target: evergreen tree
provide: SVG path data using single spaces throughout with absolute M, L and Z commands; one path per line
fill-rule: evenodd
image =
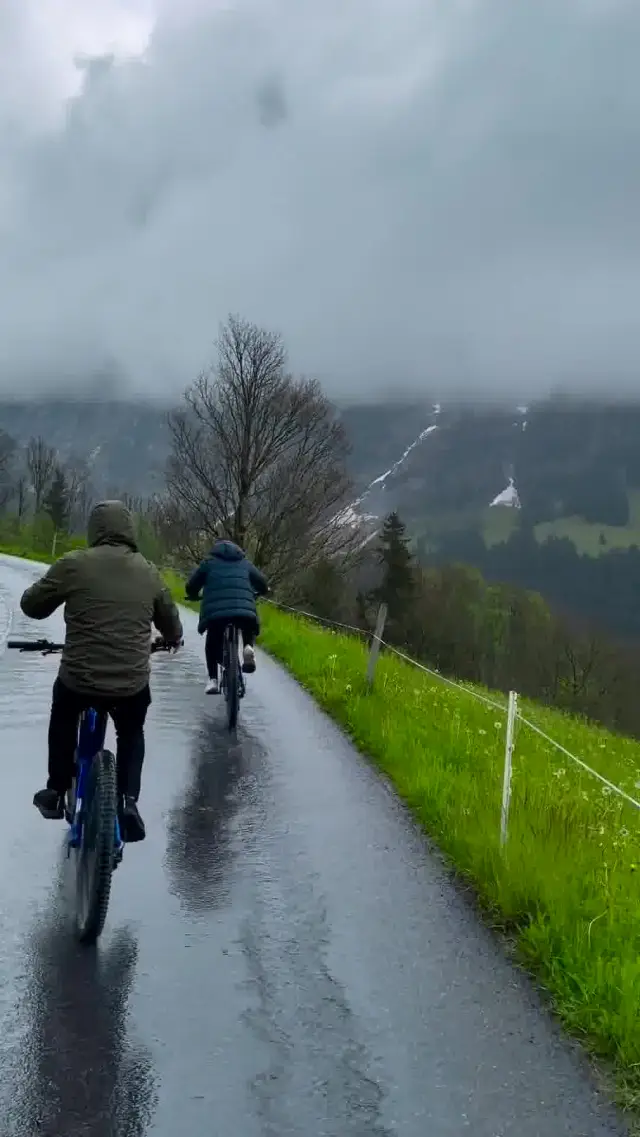
M 65 472 L 61 465 L 56 465 L 51 484 L 43 503 L 45 513 L 51 518 L 55 532 L 65 532 L 68 528 L 70 509 L 70 502 L 69 489 Z
M 404 642 L 410 622 L 411 610 L 416 597 L 417 588 L 416 567 L 406 534 L 406 527 L 395 510 L 385 518 L 379 541 L 377 557 L 382 573 L 380 584 L 373 592 L 372 599 L 378 604 L 383 603 L 387 604 L 387 631 L 391 637 Z

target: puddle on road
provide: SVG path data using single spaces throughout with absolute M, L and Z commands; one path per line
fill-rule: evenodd
M 246 805 L 256 783 L 256 773 L 263 759 L 262 753 L 250 736 L 240 728 L 237 740 L 230 738 L 223 715 L 204 714 L 201 719 L 200 727 L 192 742 L 188 782 L 167 817 L 167 848 L 165 861 L 171 893 L 178 896 L 184 908 L 194 915 L 215 910 L 230 903 L 235 856 L 239 850 L 235 822 L 237 815 Z

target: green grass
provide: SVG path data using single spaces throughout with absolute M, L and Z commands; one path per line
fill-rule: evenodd
M 579 553 L 597 557 L 616 549 L 625 550 L 634 545 L 640 546 L 640 491 L 631 489 L 628 493 L 630 514 L 627 526 L 615 526 L 588 522 L 577 516 L 563 517 L 539 523 L 534 530 L 536 539 L 541 543 L 551 538 L 569 539 Z M 517 511 L 497 507 L 485 511 L 483 522 L 483 535 L 487 547 L 506 542 L 517 527 L 519 517 Z M 604 545 L 600 542 L 604 536 Z
M 46 553 L 28 548 L 25 543 L 17 542 L 13 544 L 9 543 L 0 543 L 0 554 L 8 555 L 40 562 L 46 564 L 52 563 L 52 558 L 50 553 Z
M 359 748 L 386 774 L 422 826 L 448 857 L 463 881 L 471 886 L 491 924 L 509 934 L 519 956 L 547 992 L 565 1026 L 614 1071 L 616 1098 L 637 1116 L 640 1099 L 640 819 L 637 812 L 521 723 L 517 727 L 509 837 L 506 853 L 500 849 L 499 834 L 506 714 L 475 700 L 471 684 L 454 688 L 387 653 L 380 656 L 373 693 L 365 691 L 366 647 L 356 639 L 332 632 L 263 604 L 261 645 L 291 671 L 333 718 L 344 727 Z M 635 798 L 640 797 L 640 744 L 558 712 L 522 701 L 520 711 L 553 738 Z M 182 603 L 184 584 L 174 573 L 166 575 L 175 598 Z
M 614 526 L 589 523 L 578 517 L 570 517 L 541 523 L 534 528 L 536 539 L 541 543 L 551 538 L 567 538 L 572 541 L 579 553 L 593 557 L 597 557 L 616 549 L 625 550 L 634 545 L 640 546 L 640 529 L 631 523 L 627 526 Z M 600 537 L 604 537 L 604 546 L 601 542 Z
M 0 554 L 10 555 L 47 564 L 76 548 L 83 548 L 87 542 L 78 538 L 68 538 L 57 543 L 55 559 L 51 554 L 50 550 L 46 550 L 35 548 L 28 536 L 4 540 L 0 539 Z
M 483 516 L 483 537 L 488 548 L 497 544 L 506 543 L 517 528 L 519 521 L 519 512 L 513 508 L 501 507 L 494 507 L 486 509 Z

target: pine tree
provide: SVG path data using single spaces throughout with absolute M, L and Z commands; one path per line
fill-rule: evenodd
M 62 466 L 56 465 L 54 472 L 52 482 L 43 503 L 44 511 L 51 519 L 55 532 L 66 532 L 69 523 L 70 505 L 69 491 L 66 474 Z
M 378 552 L 378 562 L 382 571 L 381 583 L 371 596 L 377 604 L 385 603 L 387 607 L 387 633 L 397 639 L 404 640 L 417 590 L 416 567 L 406 534 L 406 527 L 395 510 L 385 518 L 379 541 Z

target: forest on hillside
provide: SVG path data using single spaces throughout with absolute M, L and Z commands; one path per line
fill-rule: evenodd
M 508 540 L 488 547 L 479 533 L 470 531 L 451 534 L 443 540 L 436 554 L 424 558 L 433 564 L 462 563 L 476 567 L 487 580 L 496 583 L 507 583 L 541 593 L 554 610 L 573 616 L 621 640 L 640 642 L 640 549 L 635 544 L 627 549 L 613 549 L 597 557 L 579 553 L 571 539 L 553 537 L 541 542 L 536 537 L 532 524 L 523 524 L 514 531 Z

